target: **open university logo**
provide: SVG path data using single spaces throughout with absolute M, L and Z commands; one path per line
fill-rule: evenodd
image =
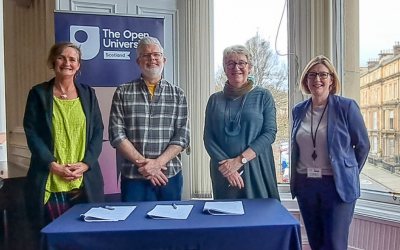
M 90 60 L 96 57 L 100 50 L 100 34 L 99 27 L 91 26 L 82 26 L 70 25 L 70 42 L 75 44 L 81 47 L 82 55 L 82 60 Z

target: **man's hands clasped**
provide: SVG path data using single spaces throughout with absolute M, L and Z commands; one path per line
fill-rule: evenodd
M 150 180 L 153 186 L 163 186 L 167 184 L 168 183 L 168 179 L 161 170 L 167 170 L 167 167 L 164 165 L 159 163 L 157 159 L 142 159 L 140 160 L 136 160 L 135 164 L 140 167 L 139 168 L 138 170 L 146 179 Z

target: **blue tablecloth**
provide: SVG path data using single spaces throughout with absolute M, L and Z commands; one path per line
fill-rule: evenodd
M 71 249 L 75 250 L 86 249 L 104 250 L 117 249 L 138 249 L 143 250 L 170 249 L 239 250 L 263 249 L 274 250 L 292 250 L 301 249 L 300 223 L 275 199 L 252 199 L 243 201 L 245 215 L 233 215 L 215 216 L 202 212 L 205 201 L 177 201 L 176 204 L 193 204 L 194 206 L 187 220 L 159 219 L 152 219 L 146 216 L 147 212 L 154 208 L 158 204 L 173 204 L 169 202 L 112 203 L 106 205 L 136 205 L 137 207 L 125 221 L 111 222 L 84 222 L 79 215 L 84 213 L 94 206 L 103 206 L 107 204 L 82 204 L 75 206 L 42 230 L 42 241 L 44 249 L 55 250 Z

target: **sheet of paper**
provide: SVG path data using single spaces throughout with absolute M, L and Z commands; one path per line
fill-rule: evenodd
M 204 206 L 203 211 L 205 211 L 213 215 L 243 215 L 244 211 L 242 201 L 231 201 L 229 202 L 206 202 Z
M 94 207 L 84 214 L 81 215 L 85 221 L 89 222 L 108 221 L 118 221 L 125 220 L 136 207 L 137 206 L 106 206 L 106 208 L 104 207 Z
M 148 216 L 155 219 L 187 219 L 193 207 L 193 205 L 176 205 L 175 209 L 173 205 L 156 205 L 152 210 L 147 213 Z

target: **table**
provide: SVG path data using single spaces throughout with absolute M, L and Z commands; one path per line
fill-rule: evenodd
M 275 199 L 242 199 L 245 215 L 227 215 L 215 216 L 201 212 L 206 201 L 176 201 L 176 205 L 187 204 L 193 204 L 194 206 L 187 220 L 157 219 L 152 219 L 146 216 L 147 212 L 154 208 L 158 204 L 172 204 L 172 202 L 148 202 L 106 203 L 110 205 L 136 205 L 137 207 L 125 221 L 111 222 L 85 222 L 78 217 L 94 206 L 102 206 L 107 204 L 85 204 L 76 205 L 42 230 L 42 247 L 49 250 L 84 249 L 108 250 L 113 249 L 138 249 L 142 250 L 169 249 L 190 249 L 221 250 L 225 249 L 236 250 L 266 249 L 271 250 L 292 250 L 301 249 L 301 242 L 300 223 Z

